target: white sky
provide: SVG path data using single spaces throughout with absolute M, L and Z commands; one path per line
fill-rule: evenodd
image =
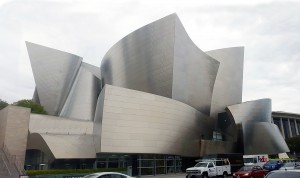
M 0 99 L 11 103 L 23 99 L 31 99 L 35 85 L 25 44 L 28 41 L 81 56 L 85 62 L 99 67 L 102 58 L 112 45 L 131 32 L 145 25 L 170 14 L 176 12 L 189 35 L 198 47 L 204 51 L 228 47 L 245 46 L 243 93 L 243 101 L 265 98 L 271 98 L 273 110 L 289 112 L 300 113 L 300 1 L 272 0 L 228 0 L 224 1 L 216 0 L 83 0 L 0 0 Z

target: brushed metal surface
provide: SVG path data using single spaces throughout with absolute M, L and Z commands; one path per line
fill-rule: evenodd
M 172 154 L 186 156 L 199 156 L 200 144 L 200 139 L 212 139 L 213 123 L 214 120 L 196 110 L 192 107 L 181 102 L 164 97 L 143 92 L 109 85 L 106 84 L 102 92 L 105 92 L 104 97 L 102 116 L 100 115 L 95 120 L 102 119 L 101 130 L 101 152 L 118 153 L 139 153 Z
M 46 153 L 51 157 L 56 159 L 75 158 L 95 158 L 96 156 L 93 135 L 93 121 L 88 121 L 78 120 L 53 116 L 34 114 L 30 114 L 29 130 L 29 134 L 27 146 L 27 149 L 38 149 Z
M 248 123 L 249 121 L 243 125 L 244 135 L 244 153 L 249 155 L 254 154 L 262 153 L 271 154 L 276 154 L 280 153 L 291 152 L 290 151 L 285 141 L 278 128 L 275 124 L 264 122 L 252 122 Z
M 173 66 L 175 22 L 174 14 L 173 14 L 145 26 L 133 32 L 126 36 L 109 49 L 109 50 L 105 55 L 101 62 L 101 73 L 103 85 L 108 84 L 155 94 L 171 98 L 172 94 L 172 78 Z
M 183 102 L 193 107 L 203 113 L 209 115 L 211 103 L 212 94 L 215 81 L 218 71 L 219 65 L 218 61 L 209 56 L 196 46 L 189 37 L 184 28 L 182 24 L 177 16 L 175 16 L 175 32 L 174 55 L 173 77 L 172 92 L 172 98 L 179 101 Z
M 68 53 L 57 50 L 28 42 L 26 44 L 30 60 L 35 81 L 39 100 L 41 104 L 49 114 L 54 115 L 58 115 L 58 114 L 62 108 L 64 103 L 71 88 L 76 75 L 80 66 L 82 59 L 81 57 Z
M 188 36 L 184 28 L 176 14 L 172 14 L 147 25 L 133 32 L 122 39 L 118 42 L 107 52 L 102 61 L 101 66 L 101 72 L 103 85 L 108 84 L 141 91 L 171 98 L 178 100 L 192 106 L 205 114 L 209 114 L 211 101 L 212 92 L 219 65 L 218 61 L 209 56 L 198 48 L 191 40 Z
M 272 154 L 286 152 L 290 152 L 277 126 L 271 123 L 271 99 L 261 99 L 259 100 L 249 101 L 244 103 L 230 106 L 227 107 L 229 115 L 235 120 L 235 124 L 240 125 L 241 131 L 243 133 L 239 133 L 238 130 L 235 131 L 239 138 L 239 139 L 243 141 L 237 144 L 243 144 L 244 148 L 244 154 Z
M 100 92 L 101 88 L 101 83 L 100 79 L 90 72 L 90 68 L 86 68 L 92 66 L 82 65 L 81 66 L 74 82 L 71 89 L 67 99 L 59 115 L 61 117 L 73 118 L 85 120 L 93 120 L 95 112 L 97 100 L 97 98 Z
M 206 55 L 207 54 L 220 62 L 220 64 L 217 76 L 213 90 L 210 114 L 211 117 L 217 118 L 218 114 L 224 112 L 226 107 L 231 105 L 240 104 L 242 101 L 243 74 L 244 52 L 244 47 L 233 47 L 231 48 L 227 48 L 214 50 L 210 51 L 206 51 Z

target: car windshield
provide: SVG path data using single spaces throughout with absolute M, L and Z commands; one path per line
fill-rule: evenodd
M 266 163 L 267 164 L 277 164 L 278 161 L 276 160 L 271 160 Z
M 200 162 L 198 163 L 193 167 L 207 167 L 207 164 L 209 163 L 204 162 Z
M 264 178 L 285 178 L 283 177 L 290 178 L 299 178 L 300 176 L 300 172 L 290 172 L 287 171 L 283 172 L 271 172 Z
M 253 167 L 249 166 L 243 166 L 242 169 L 241 167 L 239 171 L 251 171 Z

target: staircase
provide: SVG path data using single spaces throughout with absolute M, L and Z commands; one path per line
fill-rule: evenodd
M 3 178 L 19 178 L 19 175 L 24 175 L 25 171 L 23 171 L 23 169 L 19 167 L 17 162 L 14 158 L 14 156 L 10 155 L 8 151 L 7 152 L 5 145 L 4 147 L 0 149 L 0 177 Z

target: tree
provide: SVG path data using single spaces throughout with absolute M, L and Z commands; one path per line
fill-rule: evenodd
M 296 136 L 296 137 L 287 138 L 286 141 L 287 144 L 290 150 L 290 153 L 299 153 L 300 151 L 300 136 Z
M 1 110 L 10 104 L 7 103 L 7 102 L 0 99 L 0 110 Z
M 25 100 L 16 101 L 18 102 L 13 103 L 14 106 L 18 106 L 22 107 L 31 108 L 31 113 L 43 114 L 47 114 L 47 113 L 44 109 L 44 107 L 39 104 L 34 102 L 35 101 L 29 100 L 23 99 Z

